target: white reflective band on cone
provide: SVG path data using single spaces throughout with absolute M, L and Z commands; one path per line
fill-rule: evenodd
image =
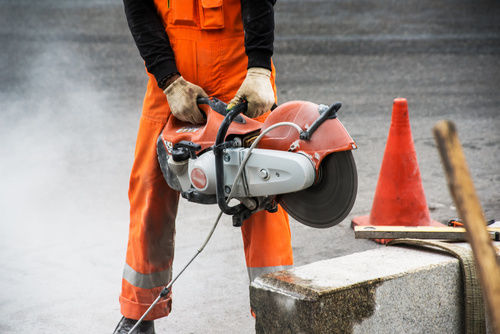
M 164 286 L 168 284 L 172 277 L 172 273 L 171 268 L 163 271 L 147 274 L 143 274 L 136 271 L 126 263 L 124 268 L 123 277 L 128 282 L 133 286 L 145 289 L 151 289 L 157 287 Z
M 259 267 L 247 267 L 250 282 L 253 282 L 254 279 L 261 275 L 278 271 L 285 270 L 293 268 L 293 265 L 287 265 L 283 266 L 279 266 Z

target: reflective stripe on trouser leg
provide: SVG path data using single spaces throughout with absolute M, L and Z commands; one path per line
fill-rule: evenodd
M 120 297 L 121 311 L 125 317 L 137 319 L 145 312 L 171 278 L 171 271 L 174 253 L 175 219 L 178 201 L 178 193 L 168 187 L 159 168 L 156 151 L 156 141 L 166 122 L 169 112 L 165 95 L 157 86 L 156 81 L 150 80 L 144 103 L 143 113 L 140 122 L 136 146 L 134 162 L 130 178 L 129 194 L 130 206 L 130 220 L 129 237 L 124 275 L 122 281 L 122 289 Z M 162 300 L 145 319 L 150 320 L 169 315 L 172 300 L 168 297 Z
M 165 286 L 169 283 L 172 278 L 172 272 L 171 267 L 164 271 L 149 273 L 151 274 L 143 274 L 136 271 L 131 267 L 127 264 L 125 264 L 123 275 L 123 279 L 127 281 L 132 285 L 144 289 L 151 289 L 157 287 L 161 287 Z
M 250 281 L 252 281 L 258 276 L 262 274 L 287 269 L 293 266 L 293 254 L 291 244 L 291 236 L 288 217 L 285 211 L 280 206 L 276 213 L 270 213 L 266 211 L 261 211 L 253 215 L 243 223 L 242 231 L 246 260 Z

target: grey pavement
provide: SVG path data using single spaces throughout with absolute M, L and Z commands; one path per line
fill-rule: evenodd
M 63 1 L 4 0 L 0 4 L 0 324 L 0 333 L 110 333 L 120 317 L 118 301 L 128 230 L 128 211 L 127 188 L 146 77 L 144 67 L 128 31 L 119 0 Z M 496 1 L 332 1 L 281 1 L 276 6 L 276 47 L 274 60 L 278 71 L 279 102 L 302 99 L 320 103 L 344 102 L 339 116 L 360 147 L 355 153 L 359 177 L 359 194 L 351 215 L 341 224 L 327 230 L 316 230 L 291 222 L 295 262 L 300 265 L 378 247 L 370 241 L 354 239 L 349 223 L 351 216 L 369 213 L 372 201 L 389 126 L 393 98 L 400 96 L 408 98 L 412 129 L 426 196 L 434 219 L 443 221 L 456 216 L 430 129 L 437 120 L 445 118 L 455 120 L 487 219 L 500 219 L 500 20 L 500 3 Z M 157 322 L 158 333 L 253 333 L 254 321 L 249 313 L 248 286 L 240 233 L 225 217 L 205 251 L 174 286 L 174 306 L 172 315 Z M 217 214 L 216 206 L 203 206 L 182 201 L 177 221 L 175 272 L 179 270 L 202 242 Z

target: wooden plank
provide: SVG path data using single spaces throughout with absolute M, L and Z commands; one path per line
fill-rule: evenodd
M 466 229 L 459 227 L 449 227 L 445 226 L 441 227 L 427 226 L 357 226 L 354 228 L 355 238 L 360 239 L 388 239 L 403 238 L 426 239 L 441 239 L 461 241 L 466 240 Z M 500 227 L 487 228 L 490 238 L 494 239 L 495 237 L 500 238 Z
M 440 121 L 434 127 L 433 131 L 447 178 L 449 188 L 461 219 L 466 229 L 467 239 L 471 245 L 479 274 L 484 298 L 486 302 L 490 320 L 495 333 L 500 334 L 500 268 L 498 264 L 494 248 L 485 225 L 485 218 L 470 175 L 464 154 L 453 123 L 448 121 Z

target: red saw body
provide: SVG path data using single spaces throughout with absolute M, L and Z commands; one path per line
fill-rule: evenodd
M 297 134 L 291 127 L 281 127 L 276 129 L 264 136 L 259 145 L 259 147 L 278 150 L 298 152 L 308 155 L 318 169 L 322 160 L 328 155 L 334 152 L 345 151 L 351 150 L 356 148 L 356 144 L 337 117 L 333 119 L 327 119 L 317 130 L 309 140 L 305 140 L 298 138 Z M 318 118 L 319 114 L 318 109 L 321 107 L 311 102 L 299 101 L 291 101 L 276 108 L 268 117 L 265 121 L 261 130 L 264 130 L 274 124 L 281 122 L 292 122 L 307 130 L 313 122 Z
M 233 215 L 233 225 L 239 225 L 253 213 L 262 210 L 274 211 L 278 202 L 287 212 L 300 222 L 310 226 L 322 228 L 336 225 L 345 218 L 353 206 L 357 190 L 357 173 L 351 150 L 356 148 L 356 144 L 335 114 L 340 107 L 339 103 L 330 107 L 303 101 L 292 101 L 275 108 L 263 123 L 239 114 L 245 109 L 226 111 L 227 105 L 216 98 L 204 98 L 198 100 L 199 107 L 207 117 L 204 125 L 193 125 L 170 117 L 158 140 L 157 148 L 159 161 L 164 176 L 170 187 L 181 192 L 182 196 L 191 201 L 206 204 L 218 204 L 225 213 Z M 240 205 L 231 207 L 226 203 L 229 194 L 240 201 Z M 235 183 L 235 176 L 241 168 L 241 176 Z M 282 125 L 283 121 L 297 125 Z M 257 138 L 255 148 L 249 148 Z

